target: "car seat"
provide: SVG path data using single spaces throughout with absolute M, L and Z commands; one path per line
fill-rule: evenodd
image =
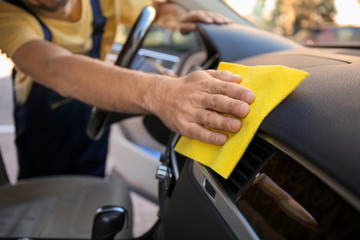
M 129 191 L 126 184 L 121 178 L 114 176 L 103 178 L 88 176 L 60 176 L 44 177 L 22 180 L 15 184 L 10 184 L 7 175 L 4 163 L 0 152 L 0 238 L 42 238 L 47 239 L 52 238 L 91 239 L 110 239 L 114 237 L 117 231 L 122 230 L 117 236 L 117 238 L 126 239 L 132 238 L 131 225 L 131 202 L 129 196 Z

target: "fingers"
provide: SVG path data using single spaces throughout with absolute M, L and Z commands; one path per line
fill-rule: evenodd
M 196 22 L 201 22 L 209 24 L 214 24 L 212 23 L 219 24 L 230 24 L 232 21 L 228 18 L 216 13 L 199 10 L 200 11 L 189 11 L 181 21 L 180 26 L 180 31 L 182 34 L 186 34 L 196 30 L 197 28 Z
M 182 20 L 182 22 L 193 22 L 191 23 L 200 22 L 206 23 L 210 24 L 215 22 L 214 21 L 205 11 L 189 11 L 184 17 Z
M 197 26 L 196 23 L 187 22 L 185 23 L 181 23 L 180 26 L 180 32 L 183 34 L 187 34 L 196 30 L 197 30 Z
M 188 137 L 196 139 L 203 142 L 215 145 L 223 145 L 228 140 L 228 136 L 226 134 L 219 132 L 212 131 L 202 126 L 195 123 L 192 123 L 188 130 L 189 130 L 189 134 L 187 135 Z
M 203 112 L 199 111 L 199 116 L 197 117 L 201 120 L 197 121 L 203 123 L 207 126 L 194 122 L 188 123 L 189 125 L 185 128 L 186 130 L 182 132 L 182 135 L 192 138 L 196 139 L 203 142 L 216 145 L 223 145 L 228 139 L 227 133 L 222 132 L 218 132 L 220 131 L 233 132 L 234 133 L 240 130 L 241 126 L 241 120 L 237 118 L 230 117 L 224 116 L 212 111 L 206 110 Z
M 212 18 L 214 23 L 219 24 L 228 24 L 232 23 L 232 20 L 228 18 L 227 18 L 224 16 L 214 12 L 206 12 L 207 15 L 211 18 Z
M 228 71 L 207 70 L 206 72 L 214 78 L 220 80 L 216 83 L 207 81 L 204 87 L 208 89 L 209 93 L 216 95 L 207 96 L 211 98 L 204 99 L 211 105 L 207 105 L 210 107 L 215 107 L 218 105 L 223 106 L 228 105 L 232 106 L 234 103 L 231 99 L 244 101 L 249 104 L 253 102 L 255 98 L 255 94 L 249 89 L 236 83 L 241 83 L 242 77 L 238 75 L 234 75 Z M 230 97 L 230 99 L 223 99 L 221 96 L 225 96 Z M 220 111 L 217 107 L 215 111 Z M 231 112 L 233 115 L 237 111 Z M 235 106 L 235 108 L 240 107 L 241 106 Z M 217 96 L 218 93 L 220 96 Z
M 211 23 L 222 24 L 226 24 L 231 23 L 231 20 L 219 14 L 212 12 L 203 11 L 199 10 L 200 11 L 189 11 L 183 19 L 182 22 L 201 22 L 211 24 Z
M 240 130 L 241 126 L 241 120 L 238 118 L 224 116 L 216 112 L 208 110 L 201 110 L 203 111 L 198 111 L 198 115 L 197 117 L 201 123 L 205 124 L 208 127 L 213 129 L 217 129 L 228 132 L 236 132 Z
M 234 101 L 239 100 L 241 100 L 249 104 L 253 102 L 255 98 L 255 94 L 249 89 L 242 86 L 238 84 L 234 83 L 219 82 L 218 84 L 214 84 L 210 87 L 209 88 L 211 95 L 206 99 L 211 105 L 209 106 L 216 106 L 216 102 L 220 104 L 220 106 L 224 106 L 226 104 L 233 105 L 232 101 L 229 100 L 233 99 Z M 228 97 L 231 99 L 225 99 L 222 97 Z
M 250 107 L 248 102 L 245 101 L 249 99 L 246 94 L 241 100 L 234 99 L 230 97 L 218 94 L 208 94 L 203 97 L 201 105 L 206 109 L 210 109 L 217 112 L 229 114 L 236 116 L 240 118 L 247 116 L 250 111 Z
M 223 81 L 239 83 L 242 81 L 242 77 L 239 75 L 233 74 L 229 71 L 223 70 L 206 70 L 207 73 L 211 76 L 218 79 Z

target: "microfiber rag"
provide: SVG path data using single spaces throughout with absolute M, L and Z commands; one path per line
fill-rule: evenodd
M 304 80 L 308 76 L 307 72 L 283 66 L 263 65 L 253 67 L 236 64 L 221 62 L 218 68 L 220 70 L 228 70 L 234 74 L 241 75 L 244 80 L 239 84 L 252 90 L 255 94 L 255 100 L 251 105 L 251 109 L 248 115 L 242 119 L 242 128 L 236 133 L 227 133 L 229 137 L 228 141 L 222 146 L 218 146 L 205 143 L 182 136 L 175 147 L 175 151 L 201 163 L 209 167 L 226 179 L 228 178 L 247 148 L 264 118 Z

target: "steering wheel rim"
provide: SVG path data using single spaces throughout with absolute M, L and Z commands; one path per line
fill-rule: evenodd
M 155 19 L 156 13 L 155 8 L 151 6 L 146 6 L 142 11 L 133 27 L 132 28 L 126 41 L 122 48 L 116 61 L 114 65 L 126 68 L 130 68 L 131 65 L 138 51 L 142 44 L 149 29 L 151 25 Z M 86 132 L 88 136 L 92 139 L 96 140 L 100 138 L 103 134 L 109 122 L 111 112 L 95 107 L 93 107 L 90 116 L 87 126 Z M 124 118 L 132 116 L 128 114 L 124 114 Z

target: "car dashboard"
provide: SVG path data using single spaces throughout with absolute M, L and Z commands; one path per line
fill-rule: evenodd
M 201 42 L 200 47 L 189 52 L 181 53 L 159 51 L 155 49 L 142 50 L 134 62 L 132 68 L 144 71 L 182 75 L 198 69 L 216 68 L 220 61 L 227 61 L 251 66 L 258 65 L 284 65 L 309 72 L 309 76 L 303 83 L 266 117 L 252 141 L 233 172 L 228 179 L 224 179 L 207 167 L 193 160 L 180 155 L 173 150 L 180 136 L 176 135 L 172 137 L 162 158 L 162 167 L 164 174 L 159 183 L 159 193 L 160 217 L 166 239 L 360 239 L 360 180 L 358 158 L 360 154 L 360 129 L 358 124 L 360 117 L 360 83 L 358 50 L 351 54 L 340 52 L 306 48 L 282 39 L 241 26 L 232 26 L 200 25 L 199 38 Z
M 358 209 L 344 197 L 344 193 L 340 194 L 334 190 L 334 183 L 330 187 L 322 178 L 306 161 L 293 157 L 286 153 L 288 149 L 282 150 L 283 146 L 279 144 L 266 134 L 259 131 L 229 178 L 224 179 L 206 166 L 171 151 L 167 158 L 171 161 L 170 165 L 177 165 L 174 169 L 181 169 L 179 176 L 173 189 L 168 189 L 169 195 L 169 201 L 162 217 L 166 232 L 166 236 L 176 239 L 191 235 L 191 239 L 198 239 L 204 237 L 211 239 L 262 239 L 357 239 L 359 235 L 360 214 Z M 183 226 L 180 231 L 177 226 Z M 191 230 L 195 227 L 196 231 Z
M 360 136 L 358 123 L 359 117 L 359 58 L 353 56 L 323 53 L 305 50 L 294 50 L 283 52 L 269 53 L 237 61 L 238 63 L 248 65 L 271 64 L 285 65 L 307 71 L 311 74 L 296 90 L 265 118 L 252 142 L 229 178 L 225 180 L 210 169 L 190 159 L 184 169 L 183 177 L 190 181 L 184 186 L 194 185 L 195 192 L 207 200 L 225 223 L 217 221 L 217 226 L 207 227 L 210 210 L 199 211 L 189 203 L 187 206 L 182 206 L 179 199 L 176 206 L 190 211 L 179 215 L 174 208 L 172 214 L 184 217 L 196 214 L 204 214 L 198 221 L 187 219 L 182 223 L 202 227 L 202 233 L 209 232 L 208 238 L 215 236 L 230 239 L 354 239 L 360 238 L 359 164 L 358 163 Z M 180 199 L 188 198 L 188 190 L 179 186 L 183 181 L 179 180 L 174 190 L 181 192 L 173 195 Z M 172 229 L 167 234 L 171 236 L 176 229 Z M 165 220 L 165 224 L 172 225 Z M 171 221 L 170 216 L 166 220 Z

